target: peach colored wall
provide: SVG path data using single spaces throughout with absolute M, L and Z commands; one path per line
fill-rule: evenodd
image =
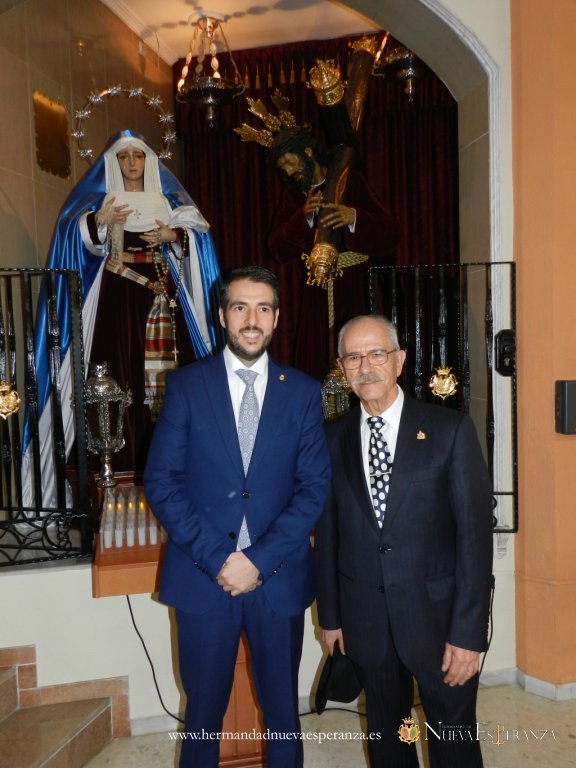
M 556 684 L 576 681 L 576 656 L 573 651 L 576 634 L 576 437 L 554 433 L 554 383 L 556 379 L 576 379 L 576 189 L 576 101 L 574 93 L 576 6 L 573 0 L 556 0 L 543 6 L 541 0 L 510 0 L 512 48 L 514 230 L 514 252 L 518 265 L 517 295 L 519 407 L 520 530 L 517 541 L 516 556 L 517 666 L 527 675 Z

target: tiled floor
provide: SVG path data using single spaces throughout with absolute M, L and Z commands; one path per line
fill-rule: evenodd
M 514 685 L 480 689 L 478 708 L 485 768 L 574 768 L 576 764 L 576 701 L 555 702 L 527 693 Z M 123 739 L 116 739 L 97 757 L 89 763 L 89 768 L 173 768 L 176 764 L 176 745 L 167 734 L 156 734 Z M 317 736 L 305 741 L 305 768 L 363 768 L 367 765 L 360 740 L 344 740 L 340 737 L 337 741 L 321 741 Z M 358 732 L 362 729 L 361 719 L 357 714 L 333 710 L 320 715 L 302 716 L 302 729 L 310 734 Z M 417 710 L 417 714 L 422 718 L 422 712 Z

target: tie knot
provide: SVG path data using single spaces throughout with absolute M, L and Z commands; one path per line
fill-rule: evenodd
M 385 420 L 379 416 L 372 416 L 367 418 L 367 422 L 371 431 L 374 432 L 380 432 L 385 424 Z
M 246 386 L 253 386 L 255 380 L 258 374 L 254 371 L 247 369 L 239 369 L 234 372 L 242 379 Z

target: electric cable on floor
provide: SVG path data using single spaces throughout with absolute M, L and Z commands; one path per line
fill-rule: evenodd
M 137 626 L 134 615 L 129 595 L 126 595 L 127 602 L 133 627 L 137 635 L 140 640 L 151 669 L 153 680 L 161 706 L 168 715 L 180 723 L 184 724 L 184 720 L 169 711 L 164 702 L 157 680 L 155 669 L 144 639 Z M 365 717 L 365 713 L 361 711 L 352 709 L 336 707 L 330 707 L 329 711 L 340 711 L 358 715 Z M 315 710 L 300 713 L 300 717 L 317 714 Z
M 180 723 L 184 724 L 184 720 L 179 717 L 168 710 L 164 703 L 158 684 L 154 666 L 143 637 L 140 632 L 136 624 L 135 619 L 130 600 L 130 596 L 126 595 L 129 610 L 133 626 L 140 640 L 149 663 L 152 673 L 153 680 L 161 706 L 167 714 Z

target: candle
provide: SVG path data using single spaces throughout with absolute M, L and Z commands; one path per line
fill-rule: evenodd
M 119 490 L 116 500 L 115 520 L 114 531 L 114 543 L 116 548 L 121 548 L 123 543 L 125 522 L 125 515 L 124 498 L 123 493 Z
M 138 544 L 141 546 L 145 546 L 146 542 L 146 528 L 147 524 L 146 515 L 146 507 L 143 498 L 140 498 L 138 505 L 138 515 L 137 519 L 138 531 Z
M 126 543 L 128 547 L 133 547 L 135 542 L 135 516 L 136 510 L 135 510 L 133 501 L 131 496 L 128 501 L 126 517 Z
M 108 549 L 112 548 L 112 536 L 114 516 L 114 511 L 113 504 L 109 496 L 104 504 L 100 528 L 100 539 L 101 545 L 104 549 Z
M 149 507 L 147 507 L 148 513 L 148 524 L 150 544 L 156 545 L 158 540 L 158 531 L 157 522 Z

